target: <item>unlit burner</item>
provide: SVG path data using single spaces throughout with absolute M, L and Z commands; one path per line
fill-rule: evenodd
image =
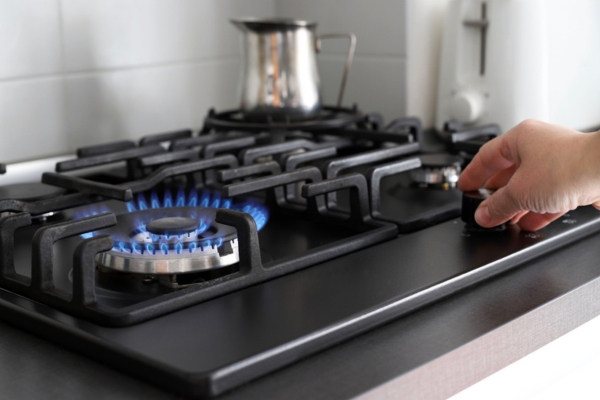
M 117 216 L 117 223 L 114 227 L 103 230 L 97 233 L 111 235 L 114 241 L 113 250 L 101 253 L 97 257 L 97 261 L 100 266 L 122 272 L 153 275 L 167 275 L 197 272 L 229 266 L 239 261 L 237 234 L 235 228 L 215 222 L 216 209 L 201 207 L 176 207 L 137 211 Z
M 2 186 L 0 188 L 0 200 L 16 200 L 26 202 L 33 202 L 50 199 L 65 194 L 66 190 L 61 188 L 40 183 L 34 183 L 21 183 Z M 33 220 L 43 220 L 55 214 L 55 212 L 50 212 L 31 216 Z M 17 213 L 12 211 L 6 211 L 4 212 L 0 212 L 0 218 Z
M 447 154 L 428 154 L 420 156 L 422 166 L 418 169 L 412 170 L 410 173 L 411 179 L 417 184 L 422 187 L 437 186 L 445 188 L 455 187 L 461 171 L 461 166 L 463 161 L 461 157 Z

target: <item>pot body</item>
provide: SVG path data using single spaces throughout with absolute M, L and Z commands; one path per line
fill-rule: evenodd
M 279 119 L 293 117 L 310 117 L 318 113 L 322 105 L 319 77 L 316 60 L 316 23 L 282 19 L 261 20 L 257 19 L 238 19 L 231 21 L 243 32 L 244 52 L 240 107 L 247 116 L 254 117 Z

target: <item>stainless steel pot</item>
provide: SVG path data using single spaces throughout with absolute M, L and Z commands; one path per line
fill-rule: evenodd
M 350 44 L 339 93 L 337 106 L 341 106 L 348 74 L 352 61 L 356 44 L 356 36 L 351 33 L 316 35 L 316 23 L 298 20 L 284 19 L 264 19 L 245 18 L 231 20 L 244 34 L 244 59 L 240 108 L 249 116 L 277 118 L 282 117 L 310 117 L 318 113 L 322 106 L 319 76 L 316 61 L 316 53 L 320 51 L 321 39 L 336 38 L 350 38 Z

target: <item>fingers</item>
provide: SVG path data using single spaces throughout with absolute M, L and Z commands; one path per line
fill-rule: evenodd
M 530 212 L 528 211 L 520 211 L 511 219 L 510 224 L 518 224 L 521 219 L 522 218 Z
M 497 189 L 501 187 L 506 186 L 516 171 L 517 167 L 518 166 L 514 165 L 509 168 L 500 171 L 495 174 L 485 183 L 484 187 L 487 189 Z
M 475 220 L 481 227 L 489 228 L 497 226 L 509 220 L 514 217 L 523 210 L 515 199 L 511 191 L 511 186 L 509 185 L 499 189 L 483 202 L 479 206 L 475 213 Z
M 588 175 L 579 166 L 588 164 L 596 166 L 596 158 L 588 162 L 573 162 L 574 156 L 588 154 L 585 150 L 591 142 L 584 140 L 586 136 L 574 136 L 571 130 L 537 121 L 528 120 L 520 124 L 503 135 L 485 144 L 460 176 L 458 187 L 465 192 L 482 188 L 500 188 L 479 206 L 475 214 L 475 219 L 480 226 L 491 228 L 510 220 L 512 224 L 518 224 L 523 230 L 534 231 L 542 228 L 558 218 L 565 213 L 542 214 L 528 211 L 533 208 L 539 211 L 550 210 L 554 211 L 562 209 L 566 201 L 571 209 L 577 199 L 568 197 L 583 194 L 585 187 L 577 190 L 584 178 L 574 181 L 571 177 L 575 175 L 579 177 Z M 561 154 L 565 172 L 561 169 L 557 171 L 549 164 L 549 160 Z M 600 200 L 595 197 L 594 207 L 600 209 Z M 586 204 L 589 204 L 589 196 L 594 195 L 585 192 Z M 593 177 L 599 176 L 594 172 Z
M 463 191 L 470 191 L 479 189 L 493 176 L 500 171 L 509 168 L 515 163 L 511 160 L 508 144 L 510 137 L 506 134 L 492 140 L 481 147 L 479 151 L 468 166 L 462 173 L 459 179 L 458 184 L 459 189 Z
M 564 212 L 556 213 L 550 213 L 542 214 L 530 212 L 523 216 L 518 223 L 521 228 L 526 231 L 536 231 L 541 229 L 560 217 L 565 214 Z
M 478 224 L 484 227 L 489 228 L 497 226 L 509 220 L 514 224 L 518 224 L 520 228 L 526 231 L 536 231 L 541 229 L 560 217 L 566 212 L 540 214 L 523 210 L 515 200 L 508 187 L 504 187 L 496 191 L 496 192 L 480 205 L 475 214 L 475 218 Z

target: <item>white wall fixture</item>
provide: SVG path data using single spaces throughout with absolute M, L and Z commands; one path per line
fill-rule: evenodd
M 434 125 L 437 97 L 437 87 L 440 62 L 440 55 L 445 13 L 449 0 L 406 0 L 407 15 L 409 16 L 406 20 L 407 42 L 406 101 L 407 105 L 406 114 L 420 117 L 424 127 L 430 127 Z
M 469 125 L 498 123 L 505 131 L 528 117 L 580 129 L 590 128 L 600 124 L 600 42 L 600 24 L 600 3 L 593 0 L 580 0 L 576 2 L 564 0 L 454 0 L 450 5 L 446 14 L 439 84 L 436 126 L 441 129 L 445 120 L 457 119 Z

